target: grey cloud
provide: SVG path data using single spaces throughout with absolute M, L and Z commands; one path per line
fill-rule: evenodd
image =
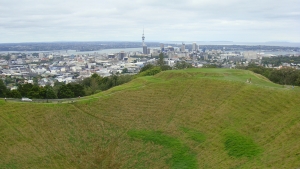
M 108 1 L 100 0 L 73 1 L 69 0 L 62 1 L 56 0 L 46 0 L 42 1 L 30 0 L 0 0 L 0 30 L 3 34 L 1 42 L 12 41 L 41 41 L 74 40 L 127 40 L 136 41 L 140 40 L 141 32 L 144 25 L 147 40 L 233 40 L 255 41 L 253 34 L 258 41 L 282 40 L 299 41 L 300 34 L 296 27 L 299 27 L 300 19 L 299 0 L 288 0 L 284 1 L 276 0 L 254 0 L 250 1 L 240 0 L 228 0 L 224 1 L 210 0 L 188 0 L 184 1 L 174 0 L 135 0 L 131 1 L 125 0 L 112 0 Z M 32 38 L 32 32 L 36 34 Z

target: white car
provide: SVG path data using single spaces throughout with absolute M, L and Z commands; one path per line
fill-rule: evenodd
M 33 100 L 28 98 L 27 98 L 23 98 L 20 100 L 25 101 L 31 102 Z

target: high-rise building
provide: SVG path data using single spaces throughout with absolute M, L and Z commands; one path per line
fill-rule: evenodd
M 185 45 L 182 41 L 181 52 L 185 52 Z
M 164 44 L 162 42 L 160 45 L 161 52 L 165 51 L 164 50 Z
M 123 60 L 126 56 L 126 53 L 123 51 L 122 50 L 119 54 L 119 60 Z
M 150 54 L 150 48 L 147 48 L 147 54 Z
M 144 46 L 143 47 L 143 54 L 146 54 L 144 55 L 148 54 L 148 49 L 146 45 Z
M 192 46 L 192 51 L 198 51 L 198 46 L 196 42 L 194 42 Z
M 192 51 L 198 51 L 198 45 L 194 42 L 192 45 Z
M 143 53 L 143 54 L 147 55 L 145 54 L 148 54 L 147 46 L 144 42 L 145 38 L 144 33 L 144 28 L 143 30 L 142 39 Z

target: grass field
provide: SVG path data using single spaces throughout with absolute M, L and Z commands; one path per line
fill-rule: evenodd
M 288 86 L 277 85 L 260 76 L 249 71 L 226 69 L 188 69 L 186 70 L 175 70 L 162 72 L 154 76 L 140 77 L 128 83 L 98 94 L 83 98 L 73 104 L 19 103 L 0 101 L 0 168 L 165 168 L 265 168 L 300 168 L 300 91 L 299 87 L 292 88 Z M 245 83 L 248 78 L 252 78 L 252 83 Z

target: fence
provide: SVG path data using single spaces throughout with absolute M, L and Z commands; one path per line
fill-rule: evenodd
M 22 99 L 8 98 L 5 99 L 4 97 L 3 100 L 6 100 L 8 102 L 26 102 L 31 103 L 29 102 L 40 103 L 73 103 L 82 99 L 85 99 L 83 98 L 76 98 L 60 99 L 30 99 L 33 101 L 22 101 Z

